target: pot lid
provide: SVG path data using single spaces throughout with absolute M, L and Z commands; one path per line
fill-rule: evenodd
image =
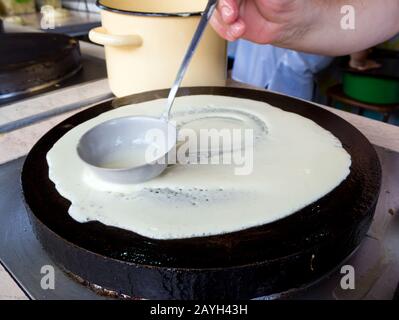
M 141 16 L 166 17 L 187 17 L 201 15 L 201 14 L 206 6 L 206 1 L 202 0 L 134 0 L 136 1 L 128 0 L 124 0 L 120 1 L 116 0 L 97 0 L 96 4 L 101 9 L 117 13 Z
M 26 94 L 30 92 L 40 90 L 53 85 L 77 73 L 81 68 L 81 56 L 78 42 L 72 38 L 61 34 L 31 33 L 5 33 L 0 35 L 0 78 L 0 101 L 4 99 L 8 99 L 15 96 Z

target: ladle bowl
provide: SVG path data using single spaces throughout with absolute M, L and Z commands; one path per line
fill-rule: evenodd
M 77 151 L 81 159 L 88 164 L 97 175 L 106 180 L 119 183 L 137 183 L 152 179 L 163 172 L 167 166 L 166 157 L 170 150 L 176 147 L 177 136 L 176 127 L 169 123 L 169 117 L 176 95 L 187 69 L 210 18 L 216 8 L 217 0 L 209 0 L 178 71 L 176 78 L 170 90 L 164 112 L 159 119 L 147 117 L 134 117 L 115 119 L 99 125 L 85 134 L 78 144 Z M 157 143 L 148 140 L 148 134 L 154 137 L 158 136 Z
M 84 134 L 79 141 L 77 148 L 77 152 L 81 160 L 85 162 L 90 171 L 102 180 L 113 183 L 140 183 L 151 179 L 161 174 L 166 168 L 168 164 L 168 154 L 176 147 L 177 133 L 176 128 L 174 124 L 161 118 L 157 118 L 141 116 L 131 116 L 118 118 L 106 121 L 96 126 Z

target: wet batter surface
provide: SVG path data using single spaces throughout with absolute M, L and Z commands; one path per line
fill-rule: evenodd
M 289 216 L 321 198 L 337 187 L 350 174 L 351 158 L 338 139 L 312 121 L 293 113 L 286 112 L 262 102 L 228 97 L 204 95 L 177 98 L 173 118 L 180 129 L 192 129 L 197 132 L 202 129 L 253 129 L 253 172 L 248 175 L 235 175 L 236 165 L 177 164 L 169 167 L 163 175 L 145 183 L 133 185 L 122 185 L 106 183 L 93 176 L 77 155 L 76 148 L 79 139 L 85 132 L 101 122 L 114 118 L 131 115 L 160 116 L 166 100 L 156 100 L 119 108 L 105 113 L 74 128 L 62 137 L 47 154 L 50 179 L 55 183 L 57 191 L 72 203 L 69 209 L 70 216 L 78 222 L 98 221 L 106 225 L 121 228 L 149 238 L 166 240 L 191 238 L 229 233 L 267 224 Z

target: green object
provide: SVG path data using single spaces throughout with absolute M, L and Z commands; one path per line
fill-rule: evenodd
M 34 13 L 35 11 L 35 0 L 0 0 L 0 8 L 1 14 L 7 16 L 11 16 L 30 13 Z
M 399 104 L 399 80 L 392 78 L 376 77 L 349 72 L 344 73 L 343 85 L 344 91 L 347 96 L 362 102 L 376 104 Z

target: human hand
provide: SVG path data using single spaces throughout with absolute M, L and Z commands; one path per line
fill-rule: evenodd
M 239 38 L 244 38 L 250 41 L 263 44 L 276 44 L 282 46 L 289 45 L 290 41 L 294 39 L 296 41 L 304 35 L 311 26 L 318 10 L 316 6 L 308 7 L 314 0 L 219 0 L 217 9 L 211 20 L 211 23 L 215 30 L 224 38 L 230 41 L 233 41 Z

